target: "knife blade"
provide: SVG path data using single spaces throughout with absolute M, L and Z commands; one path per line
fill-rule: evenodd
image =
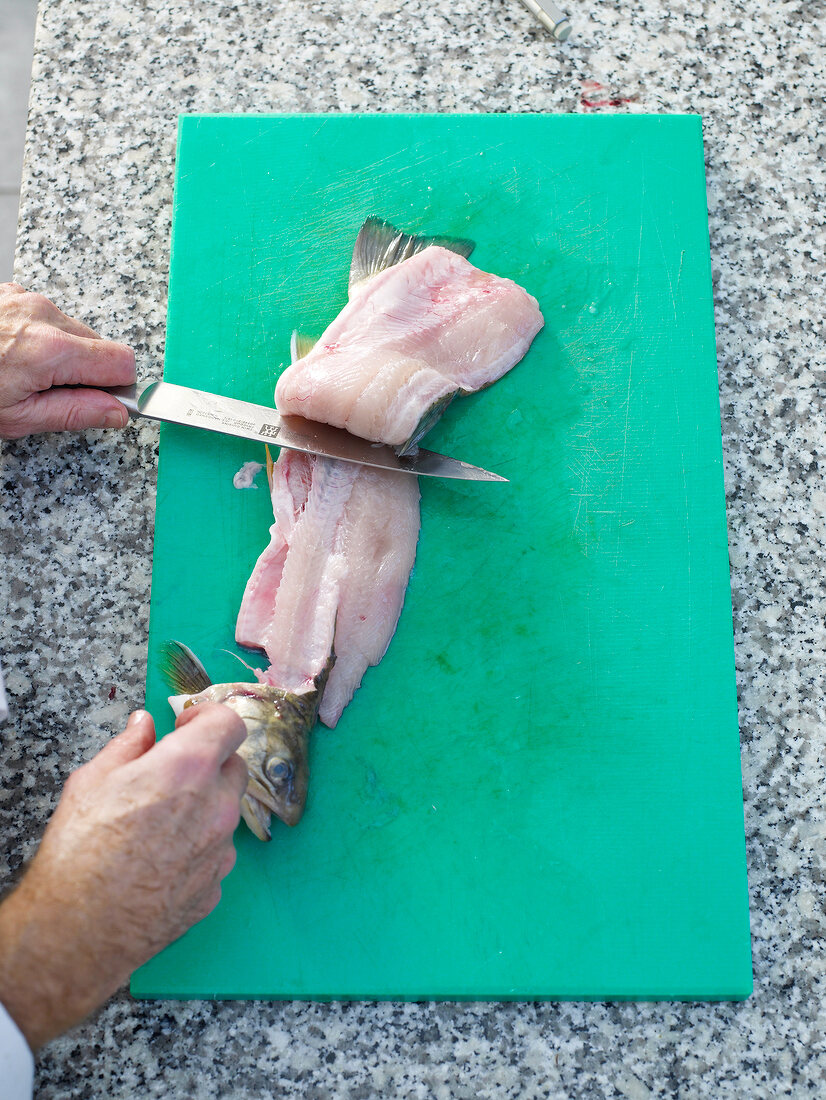
M 469 480 L 507 482 L 506 478 L 467 463 L 420 448 L 415 455 L 400 457 L 391 447 L 366 441 L 339 428 L 293 416 L 281 416 L 275 409 L 162 381 L 153 381 L 124 387 L 110 387 L 106 390 L 124 404 L 131 415 L 198 428 L 330 458 L 418 475 Z

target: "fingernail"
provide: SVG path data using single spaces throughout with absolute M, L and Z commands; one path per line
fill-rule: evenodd
M 105 414 L 103 422 L 103 427 L 108 428 L 124 428 L 128 420 L 128 414 L 125 408 L 121 408 L 120 410 L 112 409 Z
M 126 724 L 126 728 L 128 729 L 144 719 L 147 716 L 148 712 L 144 710 L 138 710 L 131 713 Z

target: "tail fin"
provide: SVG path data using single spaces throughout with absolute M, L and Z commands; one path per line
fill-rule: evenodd
M 405 233 L 383 219 L 371 216 L 363 224 L 355 241 L 349 280 L 350 291 L 358 284 L 434 245 L 443 247 L 468 259 L 475 246 L 475 242 L 468 239 L 460 239 L 438 236 L 417 236 Z

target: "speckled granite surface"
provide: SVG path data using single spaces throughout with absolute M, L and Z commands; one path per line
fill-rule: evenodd
M 823 309 L 825 175 L 823 126 L 824 8 L 812 0 L 762 6 L 754 0 L 643 0 L 569 8 L 576 36 L 559 48 L 516 0 L 267 0 L 206 3 L 202 0 L 42 0 L 38 34 L 15 277 L 107 334 L 133 343 L 144 375 L 162 363 L 176 117 L 183 110 L 699 111 L 704 117 L 729 522 L 756 991 L 745 1004 L 557 1005 L 137 1003 L 120 993 L 86 1025 L 47 1047 L 38 1063 L 38 1097 L 409 1098 L 761 1098 L 826 1096 L 824 640 L 826 501 L 820 470 L 825 437 Z M 68 770 L 94 752 L 143 699 L 157 432 L 147 425 L 124 436 L 49 437 L 3 446 L 0 597 L 4 611 L 2 641 L 12 716 L 2 731 L 0 881 L 10 881 L 33 850 Z

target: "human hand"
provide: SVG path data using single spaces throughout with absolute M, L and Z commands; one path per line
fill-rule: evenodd
M 135 380 L 134 352 L 125 345 L 102 339 L 91 328 L 63 314 L 48 298 L 28 292 L 15 283 L 0 283 L 0 438 L 13 439 L 34 433 L 104 427 L 122 427 L 129 421 L 126 409 L 116 398 L 92 387 L 127 385 Z
M 0 906 L 0 1000 L 34 1049 L 80 1021 L 118 988 L 134 970 L 211 911 L 221 898 L 220 882 L 234 866 L 233 832 L 240 819 L 240 799 L 247 786 L 247 768 L 235 751 L 245 739 L 245 724 L 227 706 L 205 705 L 183 711 L 174 731 L 154 745 L 154 724 L 148 712 L 134 712 L 127 725 L 97 756 L 71 774 L 35 857 L 17 888 Z

